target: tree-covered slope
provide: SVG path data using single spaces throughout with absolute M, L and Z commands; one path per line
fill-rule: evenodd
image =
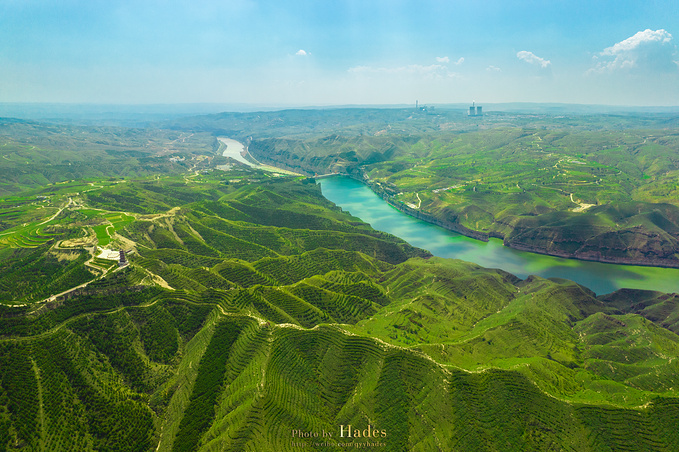
M 86 179 L 90 181 L 103 178 L 132 178 L 140 176 L 183 172 L 190 168 L 203 167 L 212 159 L 217 148 L 216 140 L 208 134 L 197 134 L 150 128 L 137 129 L 116 127 L 58 125 L 4 118 L 0 118 L 0 146 L 2 153 L 0 160 L 0 197 L 57 183 Z
M 358 136 L 336 133 L 321 137 L 265 137 L 252 140 L 248 149 L 259 160 L 309 174 L 340 173 L 362 180 L 394 206 L 409 214 L 476 238 L 500 237 L 512 248 L 565 257 L 608 262 L 673 267 L 679 266 L 679 213 L 677 176 L 679 172 L 679 141 L 676 129 L 644 130 L 617 130 L 614 122 L 601 124 L 597 130 L 565 129 L 555 118 L 553 123 L 544 127 L 500 127 L 496 122 L 484 123 L 486 129 L 408 133 L 390 129 L 385 133 Z
M 342 212 L 322 197 L 317 184 L 252 174 L 253 182 L 216 173 L 184 179 L 162 179 L 118 184 L 75 198 L 54 221 L 86 232 L 88 214 L 118 218 L 123 205 L 137 206 L 124 223 L 111 222 L 110 245 L 126 248 L 131 265 L 102 271 L 88 285 L 45 302 L 30 300 L 0 309 L 0 447 L 15 450 L 261 451 L 334 450 L 361 447 L 373 450 L 652 450 L 667 451 L 679 448 L 679 404 L 677 396 L 679 337 L 673 330 L 677 309 L 673 296 L 650 292 L 624 291 L 597 298 L 589 290 L 570 282 L 532 277 L 522 281 L 507 273 L 460 261 L 435 258 Z M 55 248 L 86 251 L 79 240 L 96 240 L 95 234 L 73 233 L 68 238 L 21 251 L 18 242 L 8 242 L 2 252 L 3 262 L 15 262 L 19 255 L 49 255 Z

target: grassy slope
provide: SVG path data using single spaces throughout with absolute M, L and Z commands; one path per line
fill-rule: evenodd
M 474 129 L 454 121 L 446 128 L 441 117 L 429 122 L 437 127 L 415 131 L 401 128 L 395 119 L 384 129 L 358 136 L 348 131 L 320 137 L 299 135 L 254 139 L 249 150 L 260 160 L 313 174 L 337 172 L 370 178 L 373 189 L 390 197 L 394 203 L 414 207 L 437 218 L 456 230 L 470 230 L 504 238 L 505 244 L 519 249 L 585 259 L 653 265 L 679 266 L 679 230 L 677 133 L 675 129 L 628 129 L 620 123 L 624 118 L 600 116 L 582 118 L 571 123 L 560 118 L 538 120 L 533 124 L 504 122 L 497 118 L 484 120 L 482 128 Z M 414 118 L 411 126 L 421 119 Z
M 598 300 L 586 289 L 569 282 L 533 278 L 522 282 L 509 274 L 463 262 L 437 259 L 342 213 L 322 198 L 316 184 L 265 179 L 255 184 L 223 184 L 210 175 L 184 183 L 169 181 L 114 186 L 89 198 L 92 206 L 119 212 L 133 194 L 139 214 L 120 231 L 136 243 L 131 266 L 96 283 L 75 297 L 36 307 L 2 308 L 0 319 L 0 444 L 35 450 L 243 450 L 293 450 L 291 431 L 329 432 L 336 441 L 340 425 L 380 431 L 377 450 L 602 450 L 671 450 L 679 447 L 676 425 L 679 415 L 675 379 L 679 337 L 671 330 L 677 309 L 673 298 L 655 293 L 621 292 Z M 316 438 L 299 440 L 318 450 L 340 450 L 344 448 L 313 446 Z M 161 278 L 175 290 L 154 286 L 152 277 Z
M 0 197 L 71 180 L 97 180 L 105 178 L 131 178 L 146 175 L 183 172 L 190 168 L 204 166 L 214 154 L 215 139 L 207 134 L 197 134 L 157 129 L 129 129 L 113 127 L 86 127 L 49 124 L 0 118 Z M 173 162 L 168 159 L 175 156 L 185 159 Z

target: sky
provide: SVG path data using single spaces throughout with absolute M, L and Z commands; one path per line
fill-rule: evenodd
M 539 0 L 334 0 L 0 0 L 0 102 L 100 103 L 117 104 L 236 103 L 278 106 L 373 104 L 419 104 L 529 102 L 643 106 L 679 106 L 679 10 L 675 0 Z

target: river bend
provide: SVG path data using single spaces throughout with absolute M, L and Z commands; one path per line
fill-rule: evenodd
M 475 240 L 404 214 L 388 204 L 362 183 L 346 177 L 330 177 L 318 181 L 324 196 L 346 211 L 368 223 L 374 228 L 397 236 L 418 247 L 429 250 L 434 255 L 447 258 L 455 258 L 476 263 L 485 267 L 500 268 L 522 278 L 532 274 L 546 278 L 555 277 L 573 280 L 589 288 L 598 294 L 604 294 L 623 288 L 654 290 L 671 293 L 679 291 L 679 269 L 609 264 L 556 257 L 520 251 L 505 247 L 500 239 L 491 239 L 487 242 Z

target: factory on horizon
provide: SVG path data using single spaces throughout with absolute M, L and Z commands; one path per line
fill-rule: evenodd
M 469 107 L 468 117 L 479 117 L 483 116 L 482 107 L 483 106 L 475 106 L 475 102 L 473 102 L 472 106 Z

